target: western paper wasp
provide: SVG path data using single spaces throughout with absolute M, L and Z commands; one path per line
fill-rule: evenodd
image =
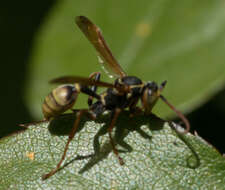
M 44 175 L 42 179 L 47 179 L 58 171 L 66 155 L 70 143 L 76 133 L 81 118 L 83 114 L 87 113 L 94 119 L 104 112 L 109 110 L 111 113 L 111 120 L 108 129 L 109 136 L 113 151 L 122 166 L 124 163 L 117 150 L 111 134 L 118 117 L 122 110 L 128 108 L 132 114 L 143 111 L 147 114 L 151 113 L 153 107 L 159 98 L 163 100 L 182 120 L 186 127 L 184 133 L 188 132 L 190 127 L 188 120 L 184 117 L 182 113 L 175 109 L 175 107 L 170 104 L 161 93 L 166 85 L 166 80 L 159 85 L 153 81 L 144 82 L 136 76 L 129 76 L 125 73 L 112 54 L 103 37 L 100 29 L 87 18 L 83 16 L 79 16 L 75 19 L 78 26 L 97 51 L 100 59 L 103 66 L 110 70 L 110 75 L 111 74 L 117 77 L 114 84 L 100 81 L 100 73 L 96 72 L 90 75 L 89 78 L 74 76 L 66 76 L 57 78 L 50 81 L 51 83 L 58 84 L 65 84 L 54 89 L 45 99 L 42 108 L 42 109 L 45 120 L 49 120 L 61 114 L 67 110 L 72 108 L 76 100 L 79 93 L 83 93 L 88 95 L 88 109 L 81 109 L 76 112 L 76 119 L 74 123 L 73 128 L 69 135 L 63 154 L 55 169 L 51 170 L 48 174 Z M 97 87 L 105 87 L 108 89 L 100 94 L 96 94 Z M 138 106 L 139 99 L 141 102 L 141 106 Z M 97 100 L 93 103 L 93 99 Z

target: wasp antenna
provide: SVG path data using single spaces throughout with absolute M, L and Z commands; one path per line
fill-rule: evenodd
M 160 92 L 163 90 L 167 82 L 166 80 L 162 82 L 159 88 Z
M 185 128 L 184 132 L 181 133 L 185 134 L 188 133 L 190 129 L 190 124 L 186 117 L 179 111 L 171 104 L 170 104 L 164 96 L 160 95 L 160 98 L 174 111 L 180 118 L 184 123 L 186 128 Z

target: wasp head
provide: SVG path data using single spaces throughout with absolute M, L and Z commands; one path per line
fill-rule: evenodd
M 160 95 L 166 84 L 166 81 L 162 82 L 160 86 L 158 86 L 156 82 L 148 81 L 150 82 L 147 82 L 143 89 L 141 101 L 146 113 L 151 113 L 151 111 L 157 101 L 160 96 Z

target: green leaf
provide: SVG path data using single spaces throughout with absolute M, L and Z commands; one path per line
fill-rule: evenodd
M 225 5 L 223 0 L 211 1 L 213 0 L 176 0 L 172 1 L 164 0 L 125 0 L 116 2 L 101 0 L 77 1 L 66 0 L 64 1 L 59 1 L 49 14 L 38 33 L 34 42 L 34 48 L 27 80 L 27 91 L 25 99 L 30 110 L 37 117 L 41 117 L 41 105 L 44 98 L 52 89 L 47 83 L 50 79 L 64 75 L 75 75 L 86 76 L 95 71 L 100 71 L 101 69 L 96 57 L 96 53 L 94 49 L 75 24 L 74 20 L 75 16 L 84 15 L 88 17 L 102 29 L 103 34 L 113 53 L 128 74 L 138 76 L 144 80 L 154 80 L 159 83 L 165 80 L 169 81 L 167 87 L 163 93 L 172 103 L 184 112 L 190 111 L 204 102 L 220 90 L 224 84 L 225 78 Z M 163 117 L 171 115 L 173 112 L 160 102 L 153 111 Z M 86 107 L 86 97 L 79 97 L 75 108 Z M 109 80 L 104 74 L 102 80 Z
M 224 189 L 225 183 L 225 158 L 220 155 L 214 148 L 199 137 L 190 134 L 184 135 L 178 134 L 174 129 L 170 128 L 166 122 L 153 115 L 147 116 L 141 115 L 130 118 L 128 112 L 123 112 L 116 123 L 115 138 L 118 150 L 123 150 L 120 154 L 126 165 L 120 166 L 117 159 L 112 151 L 107 132 L 107 128 L 109 120 L 109 115 L 103 115 L 94 122 L 86 117 L 83 117 L 77 133 L 71 143 L 64 163 L 64 167 L 53 176 L 45 181 L 41 181 L 41 176 L 45 174 L 55 167 L 62 155 L 69 131 L 70 131 L 76 117 L 72 114 L 67 114 L 51 121 L 49 125 L 46 123 L 31 126 L 24 132 L 0 140 L 0 189 L 94 189 L 186 189 L 190 190 L 203 189 Z M 93 150 L 100 150 L 95 155 Z

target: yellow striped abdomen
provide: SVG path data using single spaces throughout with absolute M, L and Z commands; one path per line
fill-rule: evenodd
M 78 94 L 74 85 L 63 85 L 56 88 L 47 96 L 46 97 L 42 106 L 42 111 L 45 118 L 46 119 L 59 115 L 72 107 L 76 100 Z

